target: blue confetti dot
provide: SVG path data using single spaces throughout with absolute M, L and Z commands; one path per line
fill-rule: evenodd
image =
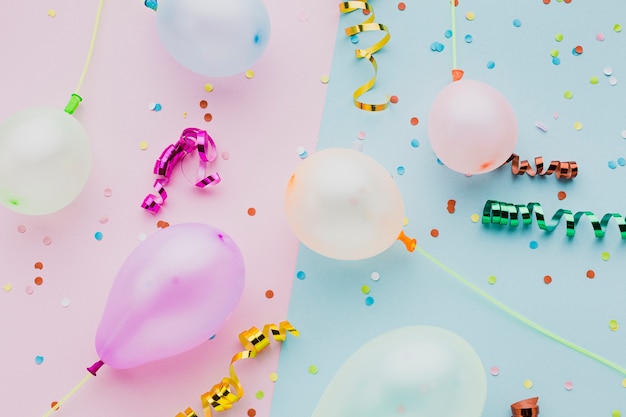
M 572 55 L 577 56 L 582 55 L 576 51 L 576 48 L 573 48 L 572 51 Z
M 611 169 L 615 169 L 617 167 L 617 163 L 616 165 L 615 161 L 609 161 L 608 163 L 608 167 Z
M 519 28 L 521 25 L 521 20 L 519 19 L 515 19 L 514 18 L 513 23 L 514 26 Z
M 35 357 L 35 363 L 39 365 L 43 363 L 44 359 L 44 357 L 39 355 Z
M 157 0 L 145 0 L 144 5 L 149 8 L 156 11 L 158 5 Z
M 617 161 L 618 165 L 623 167 L 624 166 L 626 165 L 626 159 L 622 157 L 620 157 Z
M 214 339 L 216 335 L 211 335 L 213 336 L 210 336 L 209 340 L 213 340 Z
M 306 275 L 304 271 L 299 271 L 296 273 L 296 277 L 301 280 L 304 280 L 306 277 Z
M 403 175 L 405 172 L 405 168 L 402 166 L 398 166 L 396 170 L 399 175 Z
M 418 140 L 416 139 L 412 139 L 411 142 L 411 146 L 414 148 L 418 148 L 420 144 Z
M 94 234 L 95 239 L 99 241 L 102 240 L 103 236 L 102 232 L 99 232 L 99 231 Z
M 356 35 L 352 35 L 350 39 L 353 44 L 357 44 L 359 41 L 359 37 Z
M 449 39 L 450 38 L 451 38 L 453 34 L 452 30 L 447 30 L 444 32 L 444 36 Z
M 439 42 L 435 41 L 430 45 L 430 49 L 434 52 L 442 52 L 444 49 L 444 45 Z
M 162 105 L 158 103 L 156 103 L 153 109 L 153 110 L 157 112 L 161 110 L 162 110 Z
M 538 242 L 535 241 L 531 241 L 529 245 L 530 249 L 537 249 L 538 245 Z
M 373 297 L 369 296 L 365 298 L 365 303 L 368 307 L 369 306 L 373 305 L 374 301 Z
M 561 62 L 560 58 L 558 57 L 553 57 L 552 59 L 552 63 L 555 65 L 559 65 Z
M 495 66 L 495 62 L 493 61 L 488 61 L 486 65 L 487 68 L 489 69 L 493 69 Z
M 464 39 L 466 43 L 472 43 L 473 39 L 473 37 L 469 34 L 465 36 Z

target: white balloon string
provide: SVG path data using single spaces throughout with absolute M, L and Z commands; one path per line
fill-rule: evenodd
M 76 88 L 74 94 L 78 95 L 84 81 L 93 53 L 100 20 L 101 17 L 104 0 L 100 0 L 98 6 L 97 12 L 93 29 L 90 43 L 87 56 L 84 64 L 83 69 Z
M 92 374 L 88 374 L 74 387 L 60 400 L 49 409 L 42 417 L 47 417 L 51 415 L 54 411 L 58 410 L 60 406 L 79 390 L 93 375 Z
M 456 37 L 456 16 L 455 12 L 456 6 L 456 0 L 449 0 L 451 7 L 451 15 L 452 45 L 452 68 L 457 70 L 457 58 Z

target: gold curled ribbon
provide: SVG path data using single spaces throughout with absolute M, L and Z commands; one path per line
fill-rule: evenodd
M 376 82 L 378 69 L 378 65 L 373 55 L 384 47 L 388 42 L 390 38 L 390 34 L 386 25 L 374 22 L 375 18 L 373 7 L 365 0 L 361 1 L 349 1 L 340 3 L 339 8 L 341 13 L 349 13 L 358 10 L 363 10 L 369 16 L 365 21 L 360 24 L 345 28 L 345 32 L 346 36 L 352 36 L 360 33 L 374 31 L 383 31 L 385 34 L 382 39 L 365 49 L 355 49 L 356 58 L 360 59 L 365 58 L 369 60 L 374 70 L 374 75 L 369 81 L 362 85 L 354 91 L 353 96 L 354 104 L 360 109 L 373 112 L 385 110 L 388 107 L 389 99 L 388 95 L 384 103 L 376 104 L 371 104 L 365 103 L 359 100 L 361 96 L 373 88 Z
M 606 213 L 600 221 L 593 212 L 587 211 L 574 212 L 564 209 L 558 209 L 548 224 L 545 219 L 544 213 L 540 203 L 531 202 L 526 205 L 501 202 L 493 200 L 487 200 L 484 206 L 482 220 L 483 224 L 490 224 L 508 225 L 512 227 L 517 227 L 520 223 L 520 217 L 523 225 L 527 225 L 532 223 L 531 215 L 534 211 L 539 228 L 548 232 L 552 232 L 558 225 L 563 218 L 566 224 L 566 235 L 572 238 L 575 234 L 575 228 L 579 221 L 583 216 L 587 217 L 592 225 L 594 232 L 596 238 L 603 238 L 608 224 L 611 219 L 615 219 L 615 223 L 618 225 L 622 239 L 626 239 L 626 220 L 622 215 L 615 213 Z
M 569 161 L 565 162 L 557 161 L 551 161 L 546 171 L 543 171 L 544 167 L 544 161 L 541 156 L 535 157 L 535 162 L 536 170 L 531 167 L 529 161 L 525 160 L 520 162 L 520 157 L 516 154 L 512 154 L 505 163 L 512 162 L 512 173 L 515 175 L 522 175 L 527 174 L 532 177 L 536 175 L 544 176 L 553 174 L 554 172 L 557 179 L 572 179 L 576 177 L 578 173 L 578 164 L 574 161 Z
M 299 333 L 288 321 L 283 321 L 279 325 L 273 324 L 266 324 L 261 332 L 256 326 L 242 332 L 238 337 L 245 350 L 237 353 L 232 357 L 229 369 L 229 377 L 224 378 L 209 391 L 201 395 L 201 401 L 204 413 L 204 417 L 211 417 L 211 407 L 218 411 L 224 411 L 232 408 L 233 404 L 242 398 L 244 394 L 243 388 L 234 368 L 234 363 L 243 359 L 254 358 L 260 352 L 270 344 L 270 335 L 276 342 L 282 342 L 285 340 L 288 332 L 298 337 Z M 198 417 L 195 411 L 189 406 L 184 412 L 179 412 L 175 417 Z
M 535 417 L 539 415 L 538 397 L 534 397 L 519 401 L 511 405 L 512 417 Z

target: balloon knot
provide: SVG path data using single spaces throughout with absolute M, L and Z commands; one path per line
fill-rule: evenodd
M 93 375 L 96 376 L 97 371 L 104 365 L 104 362 L 101 360 L 99 360 L 96 362 L 91 366 L 86 369 Z
M 401 241 L 405 244 L 406 248 L 409 252 L 413 252 L 415 249 L 417 245 L 417 243 L 416 239 L 408 237 L 402 230 L 400 234 L 397 239 Z
M 454 69 L 450 72 L 452 72 L 452 78 L 453 82 L 455 82 L 461 80 L 464 74 L 464 71 L 460 69 Z

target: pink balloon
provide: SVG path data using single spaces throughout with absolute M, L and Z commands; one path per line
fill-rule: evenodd
M 485 173 L 497 168 L 507 161 L 513 152 L 517 142 L 517 121 L 514 111 L 504 96 L 494 88 L 484 83 L 473 80 L 460 80 L 451 83 L 441 90 L 433 102 L 429 115 L 428 130 L 432 149 L 443 164 L 453 170 L 467 175 Z
M 218 329 L 235 308 L 243 292 L 245 271 L 243 258 L 235 242 L 223 232 L 206 224 L 188 223 L 171 226 L 157 232 L 139 245 L 128 257 L 122 265 L 111 288 L 96 336 L 96 349 L 101 361 L 114 368 L 124 369 L 182 353 L 208 340 Z M 88 369 L 95 374 L 99 365 Z

